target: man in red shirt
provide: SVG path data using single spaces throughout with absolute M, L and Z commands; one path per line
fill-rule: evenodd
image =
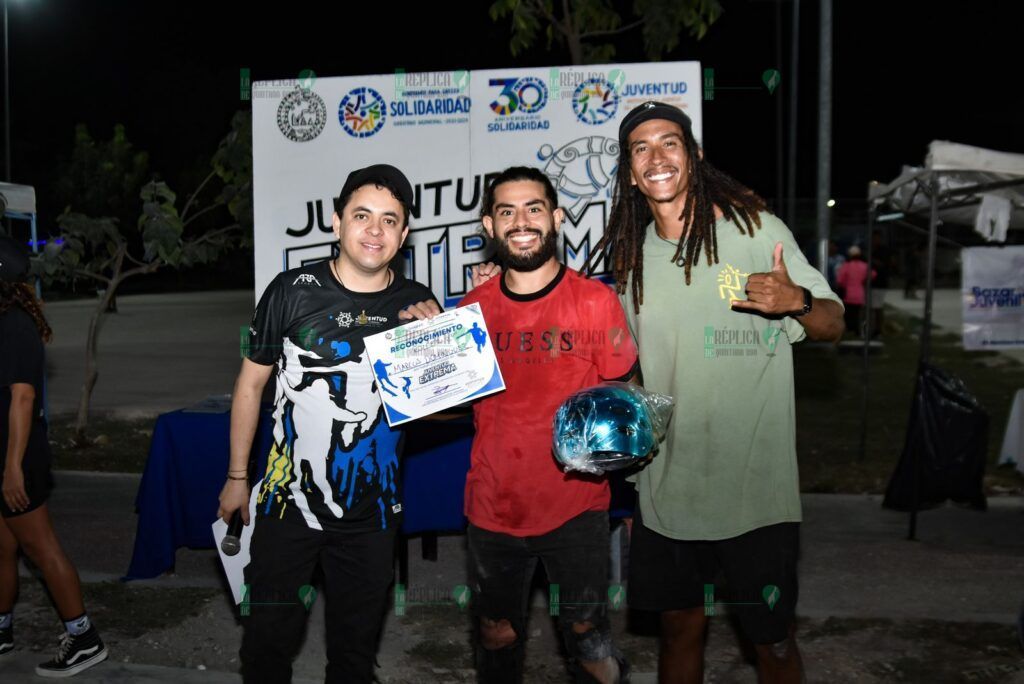
M 561 264 L 556 257 L 559 227 L 564 219 L 554 188 L 541 170 L 511 166 L 496 177 L 485 192 L 481 217 L 486 235 L 494 241 L 505 272 L 471 291 L 462 304 L 479 303 L 508 390 L 479 401 L 474 407 L 476 433 L 466 487 L 469 575 L 479 627 L 477 665 L 482 682 L 522 682 L 528 593 L 537 561 L 543 562 L 550 583 L 559 585 L 561 629 L 576 682 L 625 682 L 629 667 L 611 640 L 607 611 L 610 494 L 606 479 L 563 473 L 552 456 L 552 419 L 557 408 L 571 393 L 606 380 L 627 380 L 634 374 L 638 355 L 615 292 L 601 282 L 585 278 Z

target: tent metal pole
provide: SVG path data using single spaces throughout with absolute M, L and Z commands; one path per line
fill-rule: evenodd
M 863 347 L 862 370 L 862 387 L 863 391 L 861 427 L 859 456 L 862 462 L 866 459 L 868 423 L 869 381 L 869 364 L 872 318 L 872 294 L 873 279 L 871 275 L 873 267 L 873 228 L 875 211 L 873 206 L 869 206 L 866 237 L 867 261 L 867 279 L 865 297 L 865 331 Z
M 915 394 L 919 393 L 924 364 L 929 361 L 931 350 L 931 331 L 937 239 L 939 190 L 937 174 L 932 171 L 929 184 L 929 191 L 931 202 L 930 212 L 924 319 L 922 332 L 920 357 L 915 385 Z M 917 517 L 919 504 L 921 463 L 919 453 L 915 449 L 913 458 L 912 501 L 908 538 L 910 540 L 916 540 Z
M 924 321 L 921 335 L 920 356 L 920 362 L 925 363 L 929 361 L 931 350 L 931 327 L 933 312 L 934 277 L 937 241 L 938 213 L 938 180 L 936 175 L 933 171 L 929 184 L 929 192 L 931 200 L 928 241 L 926 281 L 926 295 L 924 305 Z
M 831 211 L 827 204 L 831 193 L 832 144 L 832 89 L 833 41 L 832 0 L 820 0 L 820 36 L 818 122 L 816 211 L 817 241 L 817 261 L 818 269 L 823 275 L 827 274 L 828 246 L 830 231 Z

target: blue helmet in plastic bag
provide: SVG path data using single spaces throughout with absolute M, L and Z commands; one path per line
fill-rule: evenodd
M 671 398 L 649 392 L 635 385 L 617 382 L 609 382 L 574 393 L 561 405 L 555 415 L 553 426 L 553 446 L 556 457 L 566 470 L 577 470 L 596 474 L 629 466 L 650 456 L 663 435 L 674 403 Z

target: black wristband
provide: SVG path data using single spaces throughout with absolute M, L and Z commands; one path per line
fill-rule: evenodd
M 802 309 L 792 312 L 790 315 L 794 317 L 801 317 L 811 312 L 813 303 L 813 296 L 809 289 L 801 286 L 804 297 L 804 303 Z

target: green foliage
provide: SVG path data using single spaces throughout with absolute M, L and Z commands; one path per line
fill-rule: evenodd
M 634 13 L 644 19 L 643 28 L 643 39 L 646 53 L 649 59 L 656 60 L 678 46 L 680 34 L 684 28 L 688 30 L 690 36 L 698 40 L 703 39 L 711 25 L 721 16 L 723 9 L 718 0 L 679 0 L 666 2 L 665 0 L 634 0 Z
M 230 132 L 220 143 L 212 161 L 213 169 L 224 184 L 216 201 L 225 205 L 230 214 L 241 227 L 242 241 L 245 246 L 251 246 L 253 230 L 252 169 L 253 162 L 252 151 L 252 124 L 250 111 L 238 111 L 233 118 Z
M 33 269 L 47 282 L 71 283 L 83 278 L 115 288 L 126 277 L 152 272 L 167 265 L 176 268 L 211 262 L 237 242 L 240 232 L 244 243 L 252 244 L 252 176 L 251 115 L 242 111 L 233 117 L 231 130 L 219 144 L 208 173 L 179 208 L 179 197 L 163 180 L 148 180 L 148 154 L 133 149 L 122 125 L 115 126 L 111 141 L 94 141 L 83 124 L 76 127 L 75 146 L 57 184 L 58 192 L 68 205 L 57 221 L 61 237 L 48 243 Z M 204 207 L 200 198 L 209 196 L 208 183 L 219 178 L 221 187 Z M 205 217 L 200 230 L 193 220 Z
M 113 216 L 123 223 L 133 222 L 139 190 L 149 177 L 149 158 L 146 152 L 136 150 L 128 139 L 123 125 L 117 124 L 109 141 L 96 141 L 83 123 L 75 127 L 73 147 L 70 157 L 60 164 L 54 191 L 59 206 L 73 206 L 77 211 L 90 216 Z
M 539 0 L 539 2 L 523 2 L 523 0 L 498 0 L 491 5 L 489 12 L 492 21 L 496 22 L 511 15 L 512 30 L 509 46 L 512 56 L 517 56 L 534 45 L 546 14 L 550 16 L 552 9 L 552 0 Z M 548 48 L 550 49 L 554 37 L 552 24 L 548 24 L 545 30 Z
M 140 194 L 143 203 L 142 212 L 138 220 L 138 227 L 142 235 L 144 250 L 143 262 L 152 263 L 157 259 L 171 266 L 187 265 L 182 244 L 183 224 L 175 206 L 176 196 L 165 183 L 153 181 L 144 186 Z
M 545 38 L 545 48 L 549 50 L 555 45 L 568 49 L 572 63 L 600 63 L 613 61 L 616 53 L 614 38 L 641 26 L 645 53 L 650 60 L 657 60 L 678 46 L 680 34 L 685 31 L 698 41 L 705 36 L 711 24 L 719 18 L 723 10 L 719 0 L 634 0 L 631 16 L 624 18 L 610 0 L 568 0 L 568 14 L 563 14 L 563 4 L 547 0 L 494 0 L 489 9 L 491 21 L 510 19 L 509 51 L 515 57 L 537 46 L 541 35 Z

